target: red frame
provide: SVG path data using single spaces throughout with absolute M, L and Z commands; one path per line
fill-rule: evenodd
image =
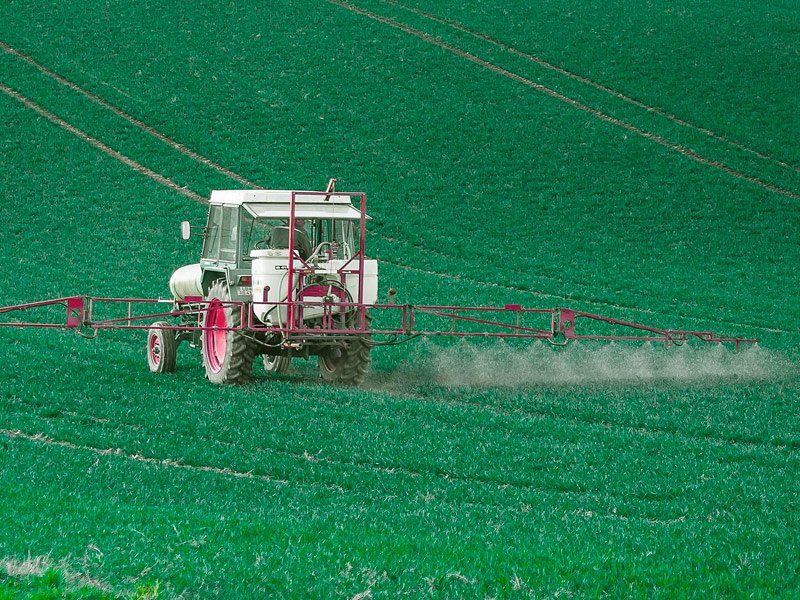
M 299 255 L 295 256 L 294 236 L 296 217 L 296 195 L 324 196 L 326 199 L 333 195 L 339 196 L 358 197 L 360 206 L 359 231 L 359 251 L 337 270 L 343 284 L 345 283 L 346 275 L 358 274 L 358 294 L 357 303 L 359 314 L 359 331 L 363 332 L 366 328 L 366 315 L 368 307 L 363 302 L 365 248 L 366 230 L 366 195 L 362 192 L 335 192 L 331 189 L 324 191 L 292 191 L 290 197 L 289 234 L 289 259 L 287 279 L 287 290 L 293 291 L 287 295 L 287 329 L 291 332 L 295 332 L 296 312 L 300 300 L 293 300 L 300 290 L 294 288 L 302 282 L 302 277 L 313 270 Z M 296 283 L 295 276 L 294 258 L 298 258 L 305 268 L 300 271 Z M 345 269 L 356 257 L 358 261 L 358 268 L 354 270 Z M 275 302 L 268 304 L 281 305 L 282 303 Z
M 708 343 L 730 343 L 739 351 L 742 344 L 757 344 L 759 340 L 755 338 L 717 336 L 711 331 L 664 329 L 567 308 L 526 308 L 513 304 L 502 307 L 474 307 L 434 305 L 339 303 L 288 301 L 273 304 L 296 309 L 306 306 L 323 307 L 325 314 L 332 318 L 333 311 L 342 308 L 358 308 L 363 316 L 367 311 L 391 311 L 399 313 L 398 327 L 367 330 L 361 326 L 353 329 L 335 328 L 331 320 L 323 320 L 323 327 L 305 328 L 289 322 L 283 327 L 262 325 L 257 322 L 252 303 L 229 301 L 220 304 L 239 308 L 241 325 L 226 330 L 282 334 L 288 342 L 310 341 L 359 334 L 394 336 L 431 336 L 537 339 L 559 344 L 568 340 L 644 341 L 678 345 L 692 339 Z M 150 328 L 152 321 L 172 317 L 203 315 L 211 302 L 204 301 L 181 301 L 133 298 L 104 298 L 76 296 L 0 308 L 0 313 L 15 312 L 61 305 L 66 307 L 66 319 L 59 322 L 0 322 L 0 326 L 71 329 L 75 330 L 88 329 L 93 331 L 119 329 L 145 330 Z M 582 334 L 575 331 L 578 319 L 606 324 L 631 330 L 631 334 Z M 96 307 L 103 305 L 126 304 L 126 315 L 107 319 L 94 319 Z M 449 322 L 449 329 L 417 329 L 416 322 L 421 313 Z M 521 324 L 523 315 L 541 315 L 549 317 L 548 328 L 536 328 Z M 133 306 L 160 304 L 172 304 L 171 311 L 134 313 Z M 164 326 L 164 330 L 185 331 L 201 331 L 209 329 L 201 325 L 180 324 Z M 457 323 L 467 323 L 484 327 L 481 331 L 457 329 Z M 513 323 L 501 317 L 514 317 Z M 470 316 L 470 312 L 486 317 Z

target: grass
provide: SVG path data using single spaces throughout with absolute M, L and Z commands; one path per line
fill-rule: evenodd
M 48 600 L 60 598 L 71 600 L 114 600 L 119 597 L 107 591 L 107 587 L 101 582 L 83 577 L 54 567 L 48 557 L 41 556 L 20 561 L 4 559 L 0 565 L 0 598 L 7 600 L 26 598 L 38 600 Z M 139 600 L 145 600 L 146 594 L 155 587 L 141 586 L 134 595 Z
M 293 374 L 241 388 L 218 388 L 205 382 L 197 353 L 182 346 L 174 376 L 148 376 L 141 336 L 116 333 L 92 342 L 53 332 L 0 330 L 6 364 L 0 387 L 0 557 L 50 556 L 67 570 L 105 582 L 113 596 L 333 596 L 428 595 L 438 597 L 796 595 L 798 438 L 797 313 L 798 201 L 704 165 L 390 26 L 332 3 L 286 0 L 275 6 L 157 8 L 118 3 L 86 11 L 16 2 L 4 7 L 0 39 L 191 149 L 266 187 L 316 187 L 335 174 L 346 188 L 366 190 L 371 207 L 369 252 L 380 259 L 382 288 L 398 287 L 400 301 L 571 306 L 659 325 L 695 327 L 762 337 L 763 350 L 740 359 L 729 354 L 610 350 L 587 345 L 565 352 L 508 345 L 421 343 L 375 352 L 374 372 L 363 389 L 339 389 L 319 384 L 313 365 L 298 364 Z M 794 165 L 800 160 L 793 132 L 797 20 L 790 7 L 721 3 L 569 8 L 555 1 L 535 9 L 496 2 L 473 8 L 441 3 L 357 1 L 358 8 L 398 21 L 748 175 L 800 193 L 797 172 L 607 94 L 408 8 L 433 12 Z M 180 220 L 203 221 L 204 207 L 142 176 L 1 93 L 3 202 L 0 206 L 1 304 L 72 294 L 163 296 L 173 268 L 196 260 L 197 244 L 179 241 Z M 1 53 L 1 82 L 116 150 L 202 195 L 239 184 L 184 155 L 12 54 Z M 50 572 L 2 579 L 0 596 L 83 597 Z

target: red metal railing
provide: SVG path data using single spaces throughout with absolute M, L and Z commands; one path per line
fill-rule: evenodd
M 368 333 L 372 336 L 431 336 L 538 339 L 557 344 L 572 340 L 633 341 L 681 344 L 691 339 L 702 342 L 732 344 L 739 350 L 742 344 L 757 344 L 756 338 L 718 336 L 710 331 L 659 328 L 596 314 L 565 308 L 526 308 L 513 304 L 497 307 L 472 307 L 439 305 L 421 306 L 406 304 L 366 304 L 355 302 L 310 302 L 298 300 L 252 304 L 239 301 L 222 302 L 223 305 L 239 309 L 239 324 L 226 330 L 279 334 L 286 340 L 300 341 Z M 71 329 L 76 330 L 149 329 L 154 321 L 170 318 L 185 320 L 162 328 L 177 331 L 204 331 L 203 318 L 210 302 L 199 300 L 176 302 L 171 300 L 132 298 L 109 298 L 73 296 L 0 308 L 0 314 L 20 314 L 61 305 L 67 310 L 63 320 L 12 321 L 0 322 L 1 327 L 29 327 Z M 256 318 L 254 308 L 265 304 L 275 308 L 284 307 L 289 315 L 296 311 L 302 320 L 293 320 L 277 326 L 262 323 Z M 306 326 L 302 319 L 302 311 L 306 308 L 322 308 L 322 315 L 313 327 Z M 593 327 L 604 326 L 611 328 L 610 332 L 579 332 L 578 321 Z M 341 314 L 356 311 L 360 315 L 355 327 L 342 322 Z M 389 326 L 368 327 L 366 316 L 368 310 L 376 321 L 390 319 Z M 136 309 L 160 304 L 170 304 L 170 310 L 140 312 Z M 124 314 L 105 316 L 99 314 L 103 309 L 112 311 L 119 306 L 124 306 Z M 531 318 L 543 320 L 538 325 L 528 322 Z

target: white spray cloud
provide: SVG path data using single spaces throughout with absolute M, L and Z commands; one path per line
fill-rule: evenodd
M 797 364 L 780 353 L 755 346 L 738 351 L 722 345 L 692 346 L 688 345 L 665 348 L 661 345 L 646 344 L 639 346 L 620 343 L 594 344 L 583 342 L 557 348 L 540 341 L 524 347 L 509 344 L 502 341 L 485 345 L 463 341 L 448 346 L 425 340 L 383 383 L 389 386 L 414 382 L 424 382 L 451 387 L 507 387 L 646 383 L 651 382 L 712 382 L 720 380 L 754 381 L 790 377 L 798 373 Z

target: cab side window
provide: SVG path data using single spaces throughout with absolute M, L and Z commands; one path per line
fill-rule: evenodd
M 237 255 L 238 225 L 238 207 L 211 206 L 209 214 L 209 219 L 202 256 L 204 258 L 214 260 L 235 261 Z
M 222 222 L 220 234 L 220 238 L 219 259 L 226 261 L 235 261 L 238 235 L 238 209 L 231 207 L 223 207 L 222 212 Z
M 203 258 L 216 259 L 219 253 L 220 241 L 220 235 L 222 223 L 222 207 L 218 206 L 211 206 L 205 240 L 202 255 Z

